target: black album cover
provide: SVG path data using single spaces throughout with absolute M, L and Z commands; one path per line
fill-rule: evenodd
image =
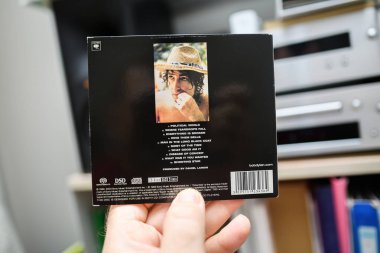
M 170 202 L 181 189 L 192 187 L 200 191 L 206 200 L 275 197 L 278 193 L 275 104 L 272 36 L 264 34 L 248 35 L 181 35 L 159 36 L 88 37 L 91 154 L 93 193 L 93 205 Z

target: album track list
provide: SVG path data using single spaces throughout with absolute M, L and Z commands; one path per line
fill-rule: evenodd
M 205 150 L 207 146 L 211 141 L 211 139 L 205 138 L 207 129 L 198 123 L 181 123 L 177 124 L 170 124 L 165 128 L 162 131 L 161 139 L 156 144 L 165 146 L 166 151 L 163 155 L 161 159 L 166 165 L 162 170 L 185 170 L 208 169 L 208 166 L 201 166 L 209 157 Z

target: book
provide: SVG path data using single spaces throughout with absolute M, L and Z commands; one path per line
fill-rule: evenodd
M 268 199 L 268 204 L 267 204 L 270 222 L 271 222 L 273 237 L 275 244 L 275 252 L 280 253 L 313 253 L 315 248 L 312 240 L 315 238 L 314 229 L 312 226 L 314 217 L 312 215 L 310 202 L 312 201 L 307 181 L 286 181 L 284 182 L 280 182 L 280 196 L 276 199 Z
M 352 228 L 353 248 L 355 253 L 380 253 L 380 235 L 379 226 L 378 205 L 375 205 L 374 201 L 362 199 L 357 199 L 352 201 L 353 202 L 350 210 L 351 224 Z
M 254 198 L 259 197 L 276 197 L 278 191 L 274 79 L 273 74 L 273 48 L 271 35 L 263 34 L 244 35 L 176 35 L 152 36 L 88 37 L 91 156 L 93 195 L 93 205 L 170 202 L 183 188 L 195 188 L 201 192 L 205 200 Z
M 321 237 L 323 248 L 323 253 L 335 253 L 340 252 L 338 237 L 333 200 L 333 196 L 331 186 L 329 181 L 322 180 L 313 182 L 312 187 L 312 194 L 314 199 L 318 217 Z
M 331 178 L 330 181 L 332 192 L 333 206 L 336 224 L 338 240 L 339 245 L 340 253 L 351 253 L 350 223 L 349 218 L 349 213 L 347 203 L 347 187 L 348 181 L 346 177 L 340 178 Z

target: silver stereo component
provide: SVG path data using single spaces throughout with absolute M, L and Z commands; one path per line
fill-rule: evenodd
M 373 6 L 369 6 L 355 11 L 302 23 L 266 31 L 273 34 L 274 44 L 276 91 L 278 93 L 302 90 L 325 86 L 334 83 L 348 82 L 365 78 L 380 77 L 380 46 L 379 15 Z
M 301 23 L 293 22 L 293 25 L 285 26 L 268 31 L 273 34 L 274 46 L 276 93 L 278 144 L 278 154 L 279 158 L 375 150 L 380 150 L 380 39 L 379 22 L 380 18 L 379 9 L 369 4 L 362 4 L 323 15 L 317 15 Z M 300 21 L 305 19 L 292 20 Z
M 363 0 L 276 0 L 276 13 L 279 18 L 283 18 L 295 16 L 305 14 L 312 12 L 319 11 L 324 9 L 331 8 L 342 5 L 345 5 L 362 1 Z
M 276 102 L 277 112 L 278 144 L 278 155 L 283 158 L 288 157 L 325 154 L 344 152 L 363 151 L 380 149 L 380 82 L 366 84 L 327 89 L 308 92 L 285 95 L 278 97 Z

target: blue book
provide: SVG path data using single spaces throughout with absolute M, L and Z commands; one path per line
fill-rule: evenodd
M 312 190 L 313 196 L 315 201 L 317 214 L 318 214 L 320 231 L 321 235 L 323 250 L 324 253 L 336 253 L 340 252 L 338 237 L 335 215 L 334 208 L 332 191 L 331 186 L 328 182 L 319 184 L 315 184 Z
M 376 207 L 375 207 L 370 200 L 356 200 L 353 205 L 350 211 L 352 229 L 353 245 L 355 253 L 380 253 L 379 246 L 380 241 L 379 222 L 378 212 Z

